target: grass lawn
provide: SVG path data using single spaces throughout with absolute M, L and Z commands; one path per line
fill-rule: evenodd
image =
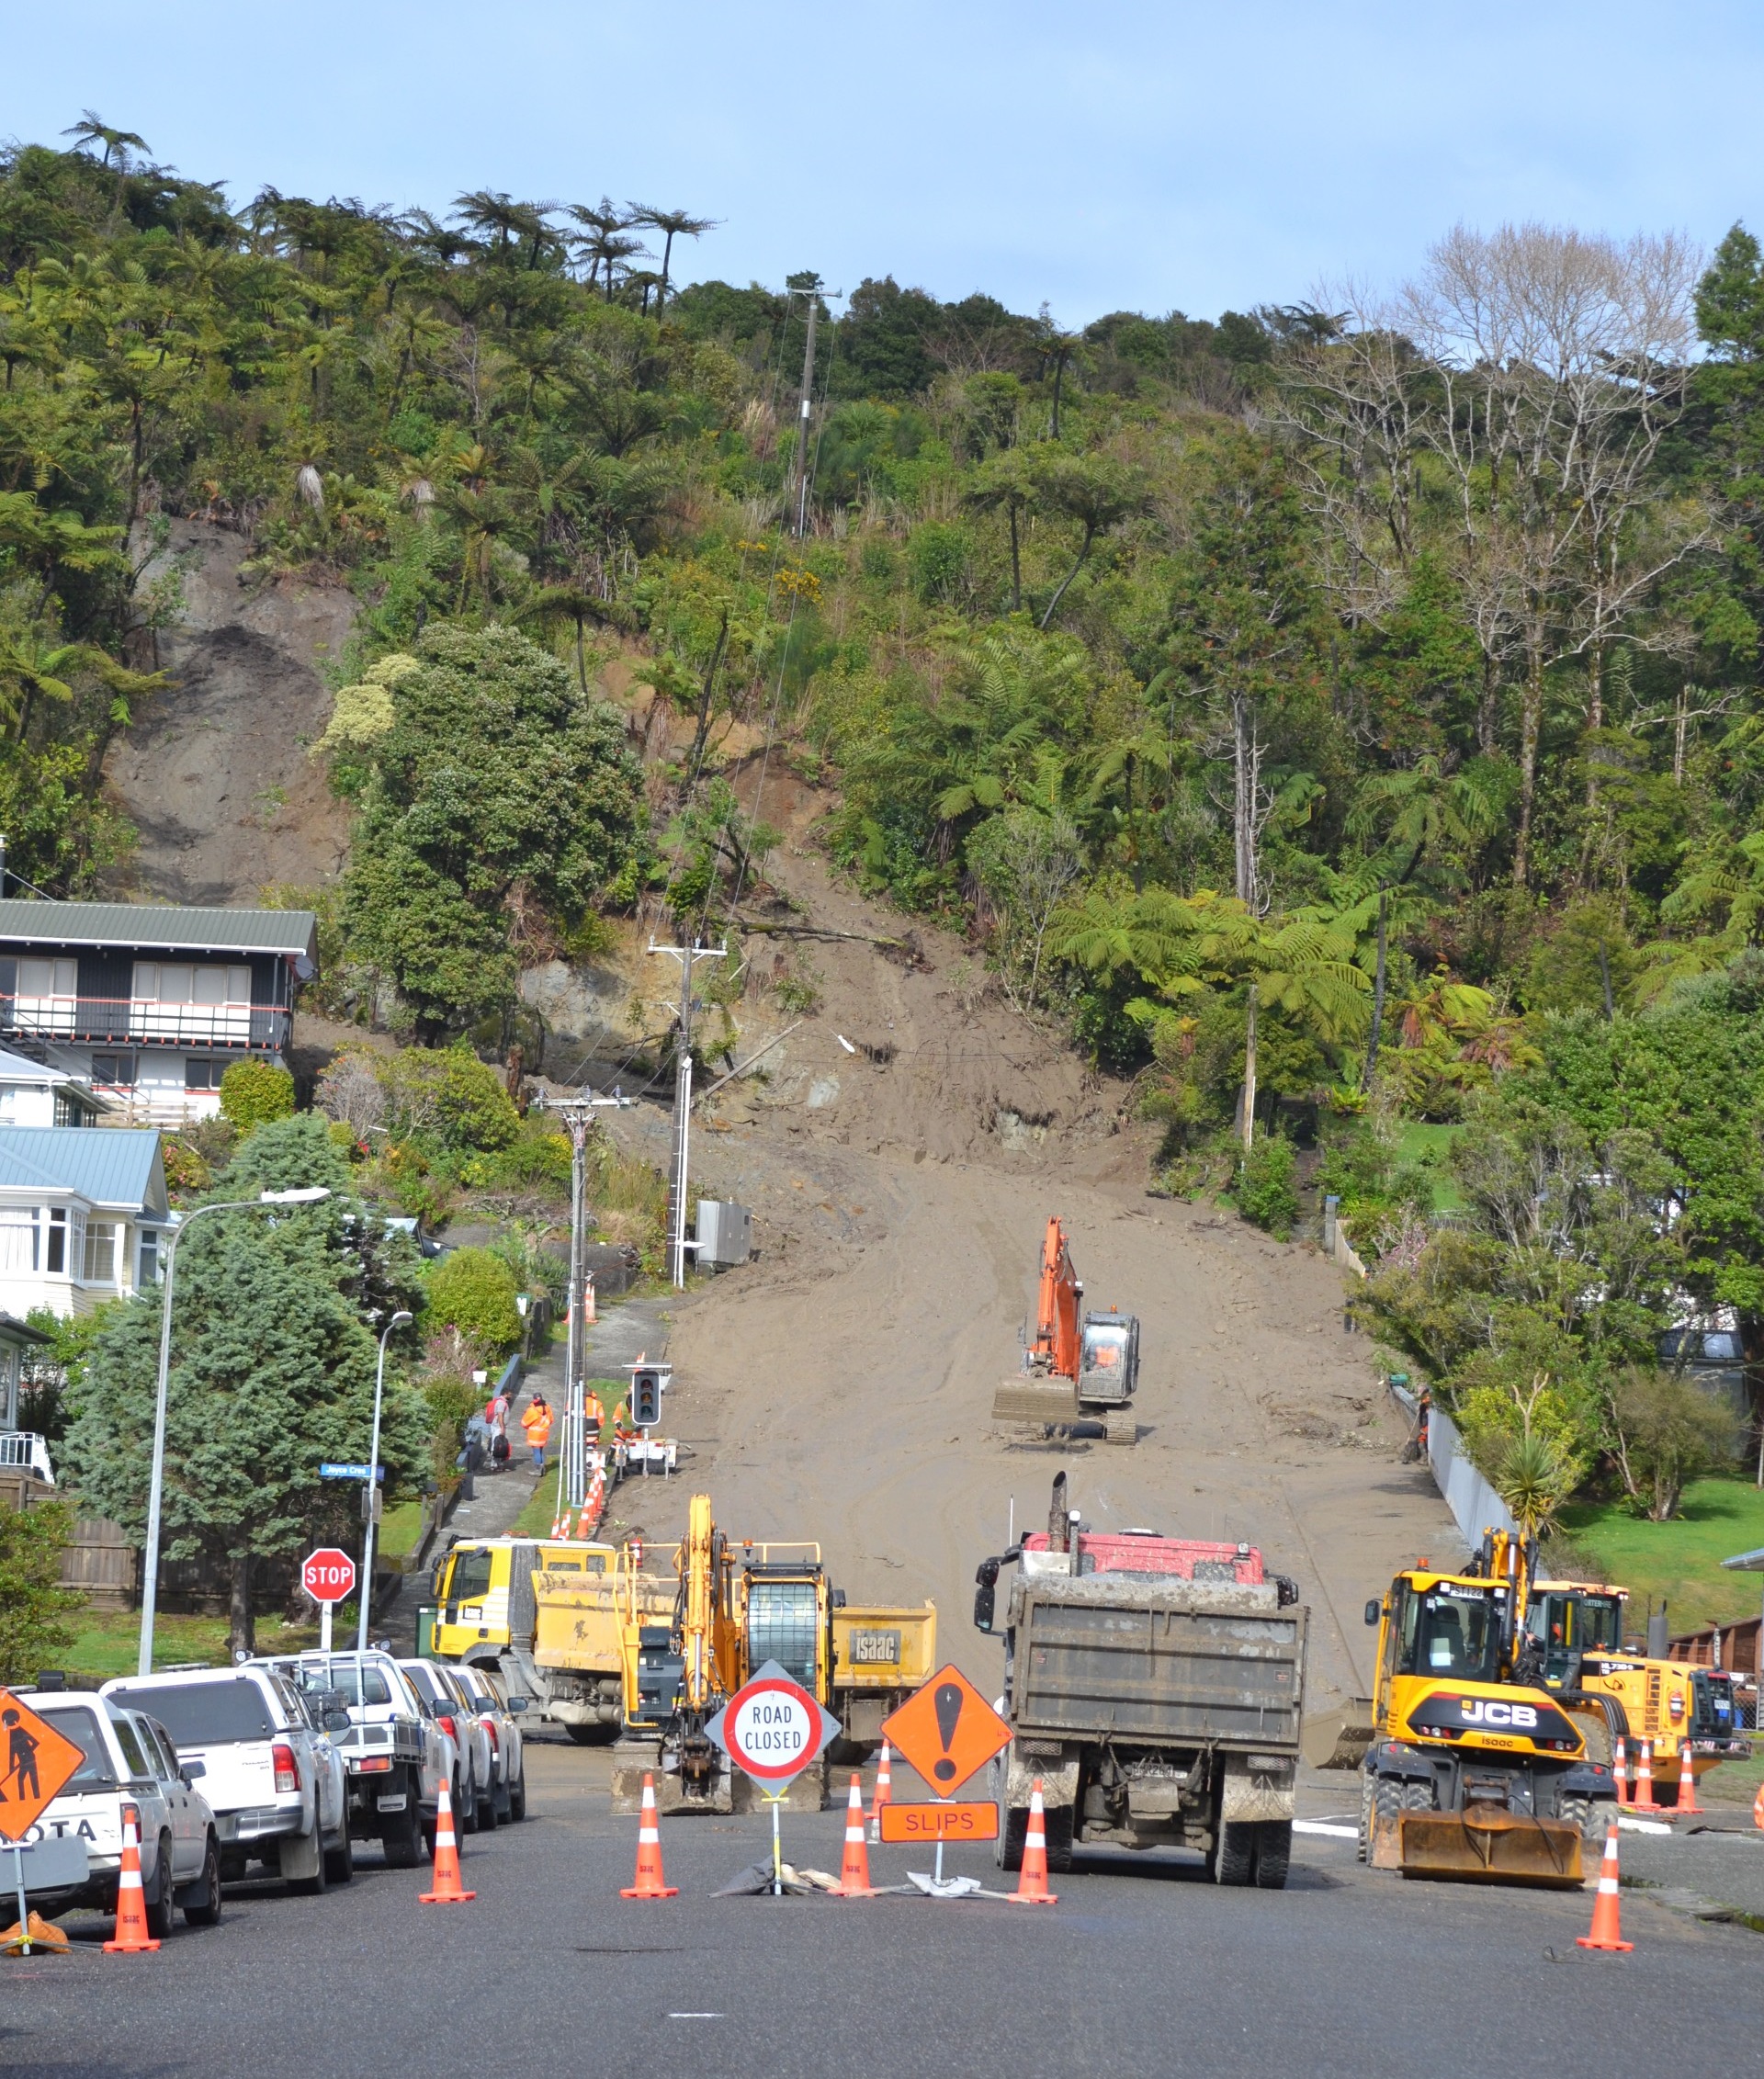
M 136 1671 L 140 1629 L 138 1611 L 103 1612 L 87 1610 L 74 1613 L 69 1622 L 76 1637 L 59 1659 L 74 1676 L 97 1681 Z M 226 1665 L 228 1623 L 222 1616 L 193 1616 L 161 1613 L 156 1617 L 154 1632 L 154 1666 L 157 1670 L 181 1664 Z M 258 1651 L 267 1653 L 292 1652 L 317 1646 L 318 1624 L 284 1625 L 277 1617 L 259 1618 L 256 1629 Z
M 1670 1628 L 1674 1633 L 1758 1615 L 1764 1594 L 1764 1576 L 1722 1571 L 1721 1559 L 1764 1546 L 1764 1492 L 1743 1479 L 1706 1478 L 1689 1486 L 1679 1518 L 1658 1525 L 1638 1518 L 1616 1503 L 1572 1504 L 1562 1511 L 1563 1526 L 1573 1544 L 1601 1577 L 1629 1589 L 1638 1610 L 1631 1621 L 1634 1632 L 1644 1629 L 1645 1603 L 1667 1599 Z
M 544 1475 L 533 1484 L 535 1490 L 508 1532 L 513 1537 L 543 1539 L 549 1536 L 555 1515 L 558 1494 L 558 1480 L 554 1461 L 547 1466 Z M 517 1476 L 531 1481 L 531 1475 L 524 1470 Z
M 1459 1125 L 1412 1121 L 1404 1123 L 1398 1137 L 1397 1158 L 1400 1163 L 1419 1165 L 1426 1169 L 1432 1186 L 1436 1211 L 1451 1211 L 1465 1203 L 1450 1171 L 1448 1158 L 1453 1142 L 1463 1130 Z
M 379 1554 L 387 1560 L 404 1557 L 415 1545 L 422 1530 L 424 1505 L 420 1498 L 413 1498 L 384 1511 L 379 1527 L 378 1547 Z

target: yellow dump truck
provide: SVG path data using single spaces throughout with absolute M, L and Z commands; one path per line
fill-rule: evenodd
M 936 1621 L 934 1605 L 928 1600 L 922 1608 L 842 1604 L 836 1592 L 831 1615 L 829 1708 L 842 1723 L 845 1746 L 867 1750 L 879 1744 L 884 1719 L 930 1678 L 935 1668 Z
M 642 1571 L 628 1547 L 619 1549 L 602 1569 L 571 1573 L 546 1568 L 534 1572 L 535 1624 L 531 1654 L 535 1682 L 543 1687 L 548 1712 L 581 1742 L 613 1737 L 624 1724 L 628 1643 L 642 1625 L 669 1625 L 674 1611 L 678 1586 L 674 1579 Z

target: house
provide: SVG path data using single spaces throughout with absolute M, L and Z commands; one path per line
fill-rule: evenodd
M 47 1445 L 42 1435 L 18 1430 L 19 1399 L 23 1367 L 30 1357 L 51 1339 L 45 1333 L 0 1310 L 0 1508 L 17 1510 L 53 1490 L 53 1478 Z
M 309 911 L 214 909 L 0 898 L 0 1046 L 55 1069 L 114 1102 L 102 1123 L 119 1125 L 187 1124 L 218 1112 L 220 1078 L 231 1062 L 252 1057 L 286 1067 L 295 989 L 317 972 L 316 922 Z
M 19 1318 L 41 1305 L 62 1316 L 86 1313 L 104 1301 L 128 1297 L 158 1282 L 164 1237 L 175 1223 L 169 1210 L 159 1133 L 152 1128 L 93 1132 L 73 1127 L 0 1127 L 0 1312 Z
M 67 1071 L 0 1049 L 0 1125 L 83 1127 L 96 1124 L 115 1108 L 111 1101 L 100 1096 Z

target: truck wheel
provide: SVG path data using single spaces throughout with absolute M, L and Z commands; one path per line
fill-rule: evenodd
M 482 1832 L 494 1831 L 498 1825 L 500 1816 L 493 1785 L 491 1790 L 479 1791 L 477 1801 L 477 1830 Z
M 570 1723 L 565 1728 L 574 1744 L 585 1746 L 604 1743 L 605 1736 L 605 1728 L 596 1725 L 587 1725 Z
M 1617 1808 L 1615 1800 L 1568 1795 L 1560 1800 L 1559 1816 L 1565 1822 L 1577 1827 L 1585 1841 L 1602 1843 Z
M 1220 1825 L 1217 1848 L 1214 1863 L 1214 1880 L 1221 1886 L 1243 1887 L 1251 1883 L 1254 1870 L 1257 1825 L 1249 1822 L 1230 1822 Z
M 469 1775 L 464 1780 L 456 1779 L 452 1787 L 452 1800 L 457 1833 L 461 1836 L 477 1833 L 479 1826 L 479 1802 L 474 1783 Z
M 1069 1873 L 1072 1866 L 1075 1824 L 1075 1813 L 1072 1806 L 1048 1807 L 1045 1812 L 1046 1848 L 1049 1873 Z
M 1007 1808 L 1001 1802 L 995 1854 L 998 1868 L 1012 1873 L 1021 1871 L 1029 1816 L 1027 1808 Z
M 329 1875 L 327 1860 L 315 1818 L 314 1850 L 315 1870 L 311 1876 L 288 1879 L 287 1887 L 290 1895 L 314 1896 L 322 1895 L 328 1888 Z
M 1374 1807 L 1374 1779 L 1369 1773 L 1363 1777 L 1357 1852 L 1357 1859 L 1361 1864 L 1367 1864 L 1370 1855 L 1370 1839 Z
M 1109 1445 L 1135 1446 L 1137 1439 L 1137 1423 L 1131 1411 L 1114 1411 L 1106 1417 L 1104 1426 L 1104 1440 Z
M 1259 1823 L 1255 1857 L 1254 1884 L 1261 1889 L 1282 1890 L 1285 1887 L 1289 1870 L 1293 1828 L 1291 1821 Z
M 413 1784 L 408 1787 L 408 1803 L 403 1813 L 387 1815 L 382 1839 L 385 1860 L 389 1868 L 412 1869 L 417 1867 L 421 1859 L 421 1821 L 416 1801 L 416 1787 Z
M 353 1881 L 354 1871 L 353 1843 L 346 1814 L 339 1828 L 336 1844 L 322 1852 L 327 1882 L 345 1886 Z

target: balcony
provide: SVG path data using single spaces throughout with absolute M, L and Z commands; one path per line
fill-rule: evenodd
M 0 1471 L 22 1471 L 51 1486 L 54 1483 L 47 1442 L 42 1435 L 31 1432 L 0 1430 Z
M 48 1038 L 96 1044 L 242 1048 L 253 1052 L 281 1053 L 288 1044 L 292 1013 L 286 1009 L 241 1003 L 207 1004 L 78 996 L 27 997 L 0 995 L 0 1037 Z

